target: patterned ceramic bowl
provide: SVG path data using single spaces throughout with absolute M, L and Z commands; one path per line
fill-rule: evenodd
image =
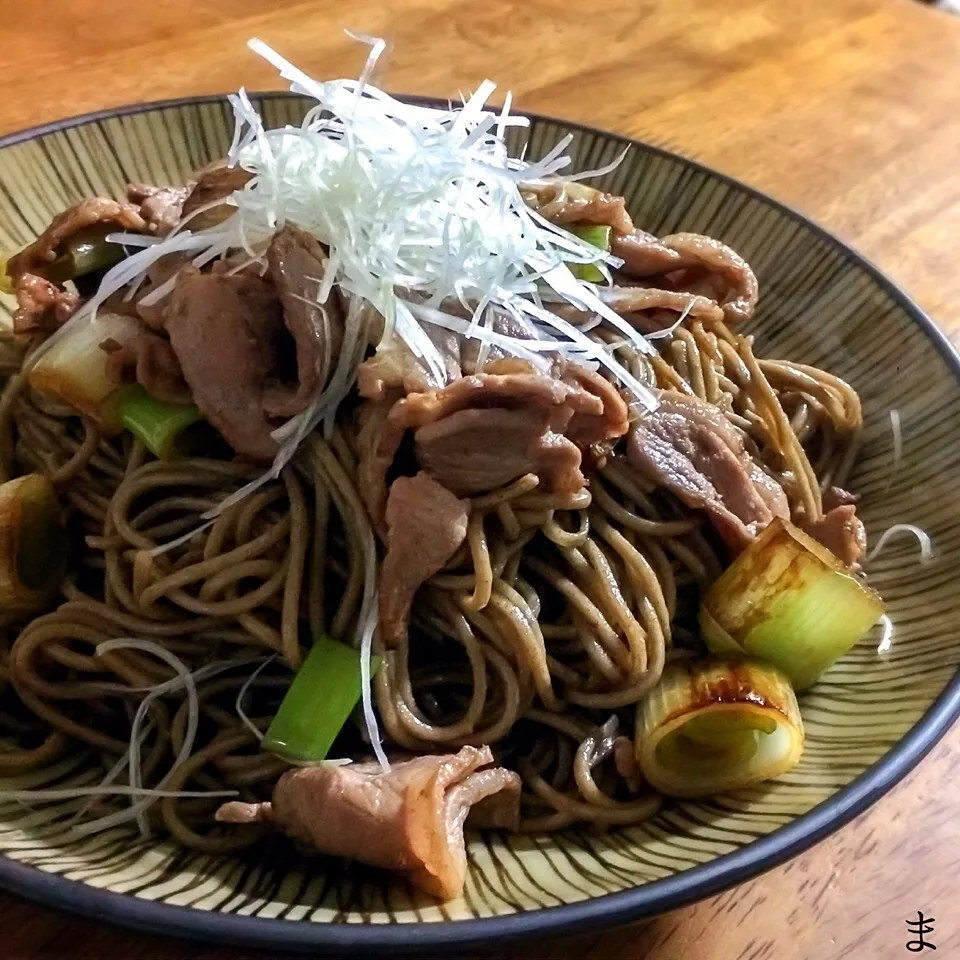
M 800 700 L 808 738 L 802 763 L 778 782 L 699 802 L 672 803 L 650 823 L 605 834 L 575 831 L 540 837 L 476 836 L 469 845 L 470 870 L 463 899 L 442 905 L 374 872 L 337 865 L 323 870 L 300 863 L 269 863 L 186 854 L 123 830 L 78 841 L 67 838 L 49 806 L 35 810 L 0 800 L 0 886 L 46 903 L 147 930 L 280 949 L 428 952 L 626 922 L 716 893 L 798 853 L 863 811 L 908 772 L 960 714 L 960 519 L 954 498 L 960 484 L 960 356 L 910 300 L 860 257 L 800 216 L 737 182 L 659 149 L 639 143 L 599 186 L 626 196 L 635 223 L 658 235 L 690 230 L 720 238 L 743 254 L 759 276 L 762 298 L 751 327 L 763 353 L 820 365 L 847 379 L 862 395 L 866 419 L 865 444 L 850 486 L 863 495 L 861 512 L 873 537 L 897 521 L 919 524 L 934 538 L 936 560 L 921 567 L 913 540 L 896 539 L 870 567 L 872 581 L 888 602 L 893 631 L 889 648 L 879 653 L 880 631 L 863 641 Z M 125 182 L 179 183 L 194 169 L 227 152 L 232 128 L 231 113 L 221 97 L 140 106 L 83 117 L 11 136 L 0 142 L 0 250 L 19 247 L 41 230 L 53 214 L 86 195 L 119 195 Z M 535 117 L 527 135 L 530 155 L 539 154 L 573 131 L 576 167 L 600 168 L 628 144 L 620 137 Z M 289 95 L 265 95 L 257 104 L 270 126 L 301 121 L 305 102 Z M 897 410 L 902 427 L 902 455 L 896 463 L 890 413 Z

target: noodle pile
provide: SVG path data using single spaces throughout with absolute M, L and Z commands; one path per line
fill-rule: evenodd
M 259 469 L 229 456 L 158 461 L 129 435 L 103 437 L 92 423 L 34 393 L 14 373 L 0 402 L 4 475 L 42 471 L 54 483 L 77 535 L 56 609 L 2 635 L 1 772 L 17 774 L 46 767 L 82 748 L 81 768 L 96 773 L 86 781 L 184 793 L 154 800 L 104 795 L 71 805 L 84 821 L 134 819 L 191 849 L 221 854 L 254 842 L 255 832 L 225 830 L 212 816 L 226 791 L 248 800 L 264 799 L 286 764 L 257 745 L 312 637 L 324 634 L 350 643 L 356 635 L 364 597 L 364 552 L 374 535 L 356 483 L 363 439 L 355 406 L 343 404 L 329 440 L 314 433 L 278 477 L 204 524 L 203 515 L 258 475 Z M 589 485 L 574 494 L 545 493 L 534 474 L 472 500 L 466 543 L 418 595 L 408 640 L 390 651 L 373 639 L 383 663 L 374 681 L 375 702 L 387 743 L 403 752 L 447 752 L 465 744 L 491 744 L 501 763 L 519 770 L 524 781 L 522 830 L 557 830 L 578 821 L 607 826 L 635 823 L 655 814 L 661 799 L 640 781 L 630 741 L 637 703 L 659 679 L 665 663 L 697 651 L 696 614 L 700 595 L 726 564 L 723 548 L 701 515 L 649 484 L 623 456 L 583 463 Z M 643 385 L 689 393 L 721 408 L 746 439 L 747 450 L 782 483 L 793 511 L 814 520 L 822 515 L 821 491 L 844 482 L 855 455 L 861 415 L 857 394 L 838 378 L 799 363 L 756 358 L 752 341 L 713 315 L 680 325 L 658 355 L 648 357 L 600 328 L 591 331 Z M 358 722 L 337 741 L 341 756 L 370 756 Z M 149 700 L 133 751 L 129 732 L 139 704 L 163 683 L 170 688 Z M 142 641 L 96 653 L 100 643 L 135 637 Z

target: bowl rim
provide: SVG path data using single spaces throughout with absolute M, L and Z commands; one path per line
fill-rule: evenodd
M 698 902 L 749 880 L 802 853 L 868 809 L 913 770 L 960 716 L 960 665 L 939 695 L 901 740 L 850 783 L 800 817 L 728 854 L 665 878 L 582 901 L 510 914 L 464 920 L 399 923 L 330 923 L 228 914 L 144 899 L 99 888 L 11 860 L 0 852 L 0 889 L 53 908 L 109 922 L 143 933 L 172 936 L 208 943 L 317 954 L 361 947 L 369 955 L 417 950 L 418 955 L 448 954 L 466 949 L 488 949 L 538 937 L 590 932 L 625 925 Z M 928 315 L 871 261 L 810 218 L 760 190 L 674 150 L 584 124 L 521 109 L 516 113 L 582 134 L 600 135 L 628 147 L 633 145 L 683 163 L 770 206 L 813 233 L 867 274 L 922 330 L 952 370 L 960 388 L 960 352 Z M 98 121 L 174 108 L 227 102 L 227 94 L 206 94 L 131 104 L 94 111 L 16 131 L 0 137 L 0 150 L 47 135 Z M 252 99 L 305 99 L 296 93 L 269 90 L 249 93 Z M 397 94 L 398 99 L 428 105 L 447 104 L 443 98 Z

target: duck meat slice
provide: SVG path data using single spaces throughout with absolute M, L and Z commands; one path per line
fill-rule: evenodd
M 460 499 L 426 473 L 422 472 L 413 477 L 399 477 L 391 485 L 386 507 L 387 551 L 381 566 L 379 591 L 380 627 L 384 642 L 390 647 L 406 637 L 412 604 L 417 591 L 428 579 L 441 570 L 454 555 L 466 537 L 470 506 L 469 501 Z
M 555 181 L 522 183 L 520 190 L 525 202 L 547 220 L 560 225 L 579 223 L 610 226 L 616 233 L 629 234 L 634 231 L 634 225 L 626 210 L 624 197 L 602 192 L 597 189 L 577 182 Z
M 327 764 L 288 771 L 276 784 L 271 802 L 254 804 L 231 801 L 218 808 L 216 820 L 231 823 L 270 822 L 291 837 L 322 852 L 405 873 L 414 885 L 443 900 L 458 896 L 464 888 L 467 866 L 464 829 L 471 807 L 502 792 L 507 798 L 495 808 L 495 823 L 516 830 L 519 820 L 520 778 L 515 772 L 492 766 L 491 748 L 466 746 L 454 755 L 427 755 L 392 764 L 389 773 L 373 762 L 338 765 Z M 488 823 L 492 814 L 487 806 L 484 816 Z
M 575 375 L 576 365 L 567 365 L 563 379 L 536 372 L 528 362 L 513 358 L 488 363 L 484 372 L 461 378 L 441 390 L 411 394 L 395 402 L 386 413 L 383 404 L 369 404 L 361 432 L 359 475 L 361 493 L 375 527 L 381 532 L 386 498 L 386 475 L 407 430 L 414 431 L 415 450 L 421 468 L 458 497 L 489 491 L 531 472 L 537 474 L 548 491 L 565 492 L 582 489 L 581 448 L 565 434 L 570 430 L 584 443 L 593 443 L 627 426 L 626 405 L 610 384 L 594 383 L 589 371 L 582 371 L 587 380 Z
M 805 523 L 803 528 L 807 533 L 829 550 L 844 564 L 850 568 L 859 568 L 866 553 L 866 531 L 863 523 L 856 513 L 856 507 L 852 502 L 832 507 L 817 520 Z
M 273 428 L 263 409 L 263 390 L 266 379 L 278 369 L 283 342 L 287 335 L 274 289 L 257 278 L 242 275 L 202 274 L 191 266 L 181 270 L 164 322 L 171 343 L 197 407 L 237 453 L 256 459 L 270 459 L 278 447 L 270 434 Z
M 76 309 L 79 299 L 76 292 L 64 289 L 33 273 L 20 273 L 14 283 L 14 292 L 18 303 L 12 318 L 13 332 L 18 335 L 26 335 L 38 332 L 50 332 L 64 323 Z
M 341 352 L 345 322 L 339 294 L 332 290 L 324 304 L 317 302 L 317 292 L 326 270 L 326 256 L 322 247 L 312 235 L 288 223 L 271 240 L 266 254 L 269 272 L 278 292 L 283 311 L 284 322 L 295 344 L 297 381 L 295 387 L 284 385 L 271 386 L 265 393 L 264 403 L 268 415 L 290 417 L 302 412 L 326 385 L 333 373 Z
M 625 262 L 621 270 L 626 275 L 639 278 L 664 277 L 672 289 L 702 296 L 720 303 L 726 320 L 732 324 L 751 318 L 758 300 L 759 288 L 755 274 L 745 260 L 730 247 L 716 239 L 692 233 L 678 233 L 658 239 L 641 232 L 629 236 L 617 236 L 612 240 L 611 251 Z
M 439 389 L 461 377 L 461 335 L 436 325 L 426 324 L 423 329 L 437 350 L 443 367 L 444 376 L 441 382 L 421 358 L 416 357 L 399 335 L 393 335 L 385 342 L 379 345 L 374 355 L 360 364 L 357 373 L 357 388 L 361 396 L 379 402 L 392 391 L 399 388 L 405 393 L 416 393 Z
M 141 333 L 122 344 L 110 338 L 100 344 L 101 349 L 108 353 L 108 372 L 117 383 L 138 382 L 153 397 L 169 403 L 190 403 L 192 397 L 176 355 L 169 341 L 145 328 Z
M 487 492 L 509 483 L 528 473 L 536 473 L 547 490 L 558 492 L 576 492 L 584 486 L 585 480 L 581 471 L 581 451 L 563 432 L 570 420 L 570 412 L 561 406 L 555 413 L 547 408 L 531 406 L 517 409 L 489 408 L 462 409 L 416 430 L 414 436 L 417 459 L 421 467 L 456 495 L 469 496 Z
M 743 438 L 718 407 L 694 397 L 672 392 L 663 392 L 659 409 L 646 415 L 632 425 L 627 446 L 627 457 L 647 479 L 672 492 L 687 506 L 704 511 L 732 551 L 739 551 L 776 516 L 789 518 L 789 507 L 786 496 L 779 484 L 756 463 L 746 450 Z
M 140 215 L 146 223 L 149 230 L 159 236 L 166 236 L 179 224 L 184 203 L 191 190 L 189 186 L 179 187 L 161 187 L 137 183 L 128 183 L 126 189 L 126 197 L 128 202 L 138 207 Z
M 220 159 L 205 166 L 195 174 L 195 181 L 182 206 L 181 220 L 189 220 L 188 226 L 191 231 L 199 231 L 222 223 L 233 214 L 235 207 L 226 201 L 235 191 L 243 188 L 253 175 L 241 168 L 229 165 L 225 159 Z

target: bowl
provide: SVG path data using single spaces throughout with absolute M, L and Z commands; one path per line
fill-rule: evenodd
M 935 558 L 923 566 L 913 538 L 894 538 L 868 566 L 871 580 L 889 604 L 890 626 L 867 637 L 801 699 L 808 744 L 801 764 L 779 781 L 703 801 L 671 803 L 650 823 L 606 833 L 572 830 L 553 835 L 473 837 L 469 844 L 469 874 L 463 898 L 443 905 L 380 873 L 330 860 L 257 862 L 240 857 L 212 860 L 123 829 L 83 840 L 69 838 L 53 804 L 35 809 L 0 800 L 0 887 L 54 906 L 147 931 L 282 950 L 433 953 L 620 924 L 688 904 L 741 882 L 802 851 L 872 805 L 919 761 L 960 713 L 960 522 L 954 496 L 960 485 L 960 356 L 910 299 L 858 254 L 797 213 L 730 178 L 654 146 L 536 115 L 527 130 L 511 130 L 516 150 L 525 139 L 529 156 L 540 156 L 569 132 L 576 169 L 601 168 L 630 146 L 625 161 L 597 185 L 625 196 L 635 223 L 658 236 L 687 229 L 720 238 L 743 254 L 759 276 L 762 300 L 750 325 L 760 352 L 822 366 L 848 380 L 861 393 L 865 414 L 864 445 L 850 486 L 862 495 L 861 508 L 872 541 L 896 522 L 919 524 L 933 539 Z M 191 171 L 227 152 L 233 119 L 224 97 L 207 97 L 140 105 L 79 117 L 5 137 L 0 143 L 0 249 L 18 248 L 38 233 L 56 212 L 90 194 L 119 195 L 125 182 L 181 183 Z M 296 96 L 270 93 L 253 97 L 269 126 L 300 122 L 307 102 Z

